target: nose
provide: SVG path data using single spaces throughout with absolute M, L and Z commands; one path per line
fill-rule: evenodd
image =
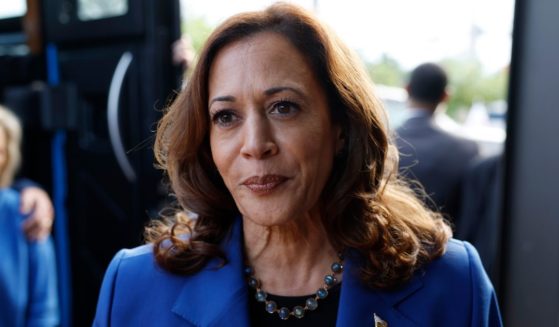
M 264 159 L 273 156 L 278 153 L 278 146 L 274 138 L 274 134 L 270 125 L 266 118 L 258 115 L 254 115 L 246 120 L 244 126 L 244 140 L 241 150 L 242 156 L 248 159 L 250 158 L 255 159 Z

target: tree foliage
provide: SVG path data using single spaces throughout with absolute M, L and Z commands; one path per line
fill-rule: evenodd
M 396 60 L 386 54 L 383 54 L 378 62 L 374 63 L 366 62 L 366 67 L 371 78 L 377 84 L 381 84 L 391 86 L 395 86 L 402 87 L 405 83 L 405 73 Z
M 450 115 L 455 115 L 460 111 L 468 110 L 474 102 L 489 103 L 500 100 L 506 100 L 507 93 L 508 73 L 507 69 L 502 69 L 496 72 L 488 73 L 484 71 L 480 62 L 475 59 L 471 59 L 449 58 L 440 63 L 449 74 L 450 98 L 448 105 L 448 111 Z
M 199 53 L 204 43 L 211 33 L 213 31 L 214 27 L 209 24 L 203 17 L 189 17 L 183 24 L 182 28 L 183 32 L 191 38 L 193 46 L 197 54 Z

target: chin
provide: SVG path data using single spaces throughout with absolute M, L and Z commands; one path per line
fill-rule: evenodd
M 260 226 L 269 227 L 287 225 L 309 215 L 310 209 L 305 202 L 298 201 L 296 196 L 280 194 L 278 196 L 262 197 L 238 197 L 236 203 L 238 209 L 242 216 L 244 221 L 248 221 Z
M 242 213 L 243 219 L 244 220 L 263 227 L 271 227 L 285 225 L 295 220 L 292 216 L 288 215 L 276 214 L 270 214 L 265 212 L 263 213 L 258 213 L 254 214 L 248 213 Z

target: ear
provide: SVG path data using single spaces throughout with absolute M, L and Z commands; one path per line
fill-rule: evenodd
M 445 89 L 441 98 L 441 102 L 440 100 L 441 103 L 448 101 L 449 97 L 449 94 L 447 90 Z

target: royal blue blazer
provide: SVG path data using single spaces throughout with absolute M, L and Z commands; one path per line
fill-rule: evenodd
M 152 245 L 146 245 L 133 249 L 118 252 L 108 267 L 100 293 L 94 326 L 213 326 L 242 327 L 250 325 L 248 302 L 249 293 L 244 274 L 242 235 L 242 227 L 239 219 L 222 245 L 229 262 L 220 268 L 218 259 L 212 261 L 202 270 L 191 276 L 180 276 L 169 273 L 158 266 L 154 260 Z M 359 257 L 354 254 L 346 255 L 336 327 L 374 326 L 374 315 L 378 316 L 391 327 L 422 326 L 434 327 L 439 326 L 502 326 L 499 310 L 494 290 L 483 268 L 476 250 L 469 243 L 450 239 L 445 254 L 417 272 L 411 280 L 396 291 L 385 291 L 368 288 L 359 279 Z

